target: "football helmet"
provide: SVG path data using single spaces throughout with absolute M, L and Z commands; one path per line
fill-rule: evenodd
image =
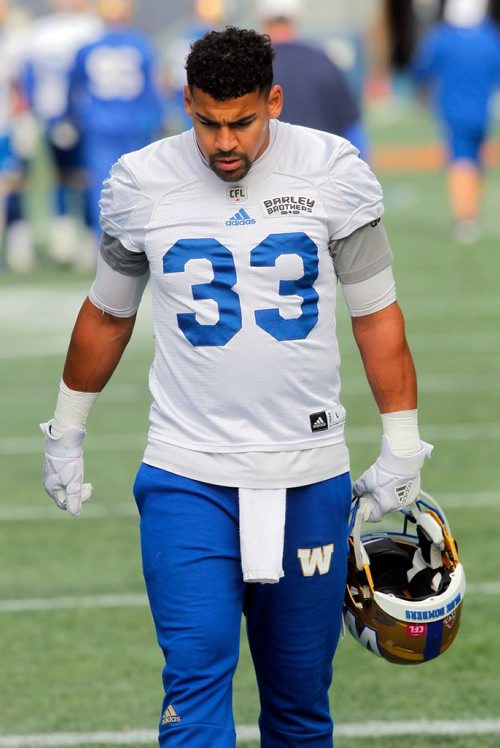
M 465 572 L 458 558 L 457 547 L 442 508 L 430 495 L 421 491 L 417 500 L 408 507 L 390 515 L 402 520 L 402 530 L 378 529 L 361 533 L 363 511 L 358 511 L 362 499 L 353 501 L 349 542 L 348 574 L 344 606 L 344 622 L 347 629 L 366 649 L 391 662 L 399 664 L 418 664 L 436 658 L 448 649 L 457 635 L 465 589 Z

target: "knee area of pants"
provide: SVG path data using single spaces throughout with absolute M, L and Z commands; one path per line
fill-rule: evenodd
M 167 672 L 184 674 L 187 679 L 195 679 L 199 677 L 205 677 L 207 673 L 222 674 L 227 671 L 232 672 L 236 667 L 239 655 L 239 640 L 233 641 L 232 637 L 223 635 L 223 632 L 208 631 L 198 638 L 195 637 L 180 641 L 171 641 L 164 651 L 167 662 Z

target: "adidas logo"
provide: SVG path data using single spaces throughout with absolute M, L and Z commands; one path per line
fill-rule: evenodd
M 413 486 L 414 481 L 410 481 L 410 482 L 402 486 L 396 487 L 395 491 L 399 502 L 400 506 L 405 507 L 409 502 L 409 495 Z
M 311 431 L 314 432 L 325 430 L 327 430 L 329 426 L 328 425 L 327 415 L 326 411 L 321 411 L 309 415 Z
M 172 705 L 169 705 L 165 711 L 162 718 L 161 724 L 164 725 L 172 723 L 177 723 L 181 721 L 181 719 L 176 713 Z
M 250 217 L 248 213 L 242 208 L 229 219 L 226 223 L 227 226 L 236 226 L 256 224 L 256 220 Z

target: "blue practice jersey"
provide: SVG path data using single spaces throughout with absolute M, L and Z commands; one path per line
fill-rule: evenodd
M 162 116 L 161 96 L 156 81 L 154 53 L 147 38 L 140 33 L 130 29 L 120 29 L 107 32 L 98 40 L 82 48 L 77 55 L 70 79 L 69 114 L 81 130 L 85 132 L 114 135 L 120 132 L 142 134 L 147 138 L 160 128 Z
M 415 60 L 413 67 L 416 83 L 432 82 L 434 87 L 435 104 L 446 121 L 482 129 L 489 119 L 489 103 L 495 88 L 500 82 L 500 32 L 490 20 L 471 28 L 459 28 L 444 22 L 437 25 L 424 39 Z

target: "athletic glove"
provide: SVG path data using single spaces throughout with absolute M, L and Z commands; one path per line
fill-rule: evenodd
M 91 497 L 92 487 L 91 483 L 83 483 L 84 464 L 83 459 L 83 441 L 86 434 L 86 430 L 79 428 L 70 428 L 57 438 L 53 437 L 50 429 L 51 421 L 39 425 L 45 436 L 45 458 L 43 470 L 43 485 L 45 490 L 54 500 L 59 508 L 67 511 L 72 516 L 79 516 L 82 504 Z
M 415 454 L 403 457 L 394 455 L 391 451 L 389 440 L 385 434 L 382 438 L 381 452 L 375 463 L 354 483 L 353 492 L 356 497 L 366 497 L 363 507 L 364 514 L 363 519 L 369 522 L 379 522 L 387 512 L 399 510 L 412 503 L 418 498 L 420 491 L 420 471 L 426 457 L 430 457 L 433 446 L 425 442 L 421 441 L 421 449 Z

